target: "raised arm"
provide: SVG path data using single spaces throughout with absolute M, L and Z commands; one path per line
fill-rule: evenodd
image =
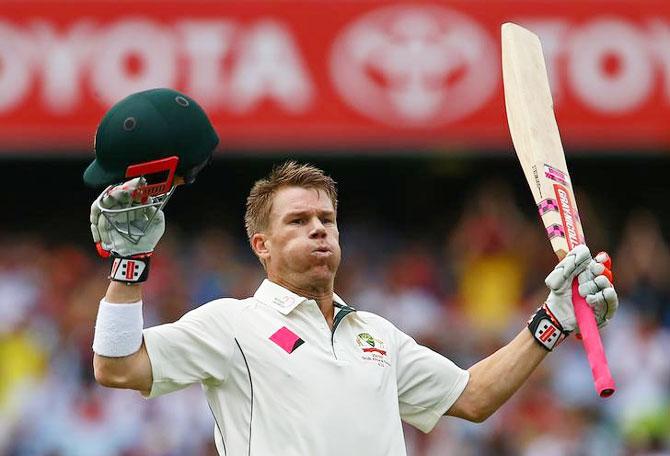
M 137 191 L 144 183 L 142 179 L 137 178 L 118 186 L 105 189 L 91 207 L 91 231 L 99 253 L 104 257 L 112 257 L 111 280 L 105 296 L 100 303 L 93 346 L 94 354 L 93 362 L 95 378 L 102 386 L 133 389 L 148 394 L 152 384 L 151 364 L 143 342 L 142 293 L 141 284 L 148 276 L 151 255 L 165 228 L 163 212 L 141 201 L 142 197 Z
M 548 353 L 577 328 L 571 297 L 571 284 L 573 278 L 579 276 L 580 292 L 594 309 L 599 327 L 603 327 L 615 312 L 618 306 L 618 299 L 611 282 L 610 262 L 606 254 L 599 254 L 595 261 L 591 260 L 590 254 L 586 246 L 579 246 L 572 251 L 561 261 L 547 278 L 545 282 L 551 291 L 547 301 L 529 320 L 528 328 L 521 331 L 511 342 L 488 357 L 478 362 L 469 369 L 470 379 L 464 391 L 448 411 L 447 415 L 457 416 L 475 422 L 482 422 L 491 415 L 517 391 Z

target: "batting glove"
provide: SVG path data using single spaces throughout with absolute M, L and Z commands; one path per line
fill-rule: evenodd
M 591 261 L 587 269 L 579 275 L 579 291 L 580 295 L 584 296 L 587 303 L 593 309 L 598 328 L 602 328 L 606 326 L 617 310 L 619 305 L 618 297 L 613 285 L 612 263 L 609 255 L 605 252 L 601 252 L 596 255 L 595 259 Z M 579 331 L 577 328 L 577 334 L 579 338 Z
M 579 245 L 573 249 L 559 262 L 551 273 L 546 277 L 545 282 L 550 291 L 546 301 L 529 320 L 528 327 L 535 339 L 545 348 L 551 351 L 574 330 L 577 326 L 572 300 L 572 282 L 574 278 L 586 271 L 592 260 L 589 249 L 584 245 Z
M 137 190 L 146 184 L 145 178 L 139 177 L 116 186 L 111 186 L 104 190 L 92 204 L 90 214 L 91 232 L 99 254 L 104 257 L 113 257 L 110 280 L 132 283 L 145 281 L 148 276 L 150 256 L 165 230 L 165 219 L 162 210 L 146 205 L 152 201 Z M 104 210 L 121 210 L 118 212 L 108 212 Z

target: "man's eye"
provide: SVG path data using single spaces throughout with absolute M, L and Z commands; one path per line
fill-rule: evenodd
M 322 221 L 322 223 L 326 224 L 330 224 L 334 223 L 334 219 L 330 218 L 323 218 Z
M 288 223 L 293 224 L 302 224 L 303 219 L 297 218 L 299 219 L 293 219 Z

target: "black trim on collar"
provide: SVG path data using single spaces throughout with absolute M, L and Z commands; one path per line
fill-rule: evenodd
M 345 305 L 341 304 L 336 301 L 333 301 L 334 308 L 335 307 L 342 309 L 353 311 L 356 311 L 356 309 L 347 305 Z
M 333 303 L 334 307 L 336 307 L 341 310 L 336 314 L 334 319 L 332 332 L 333 336 L 337 327 L 344 317 L 349 314 L 357 311 L 354 308 L 334 302 Z

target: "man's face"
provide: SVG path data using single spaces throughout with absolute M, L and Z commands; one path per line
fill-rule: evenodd
M 268 275 L 271 279 L 276 277 L 299 286 L 331 286 L 340 262 L 341 254 L 335 209 L 327 194 L 321 190 L 296 187 L 283 187 L 275 193 L 270 214 L 268 230 L 265 234 L 265 246 L 267 252 L 264 258 Z

